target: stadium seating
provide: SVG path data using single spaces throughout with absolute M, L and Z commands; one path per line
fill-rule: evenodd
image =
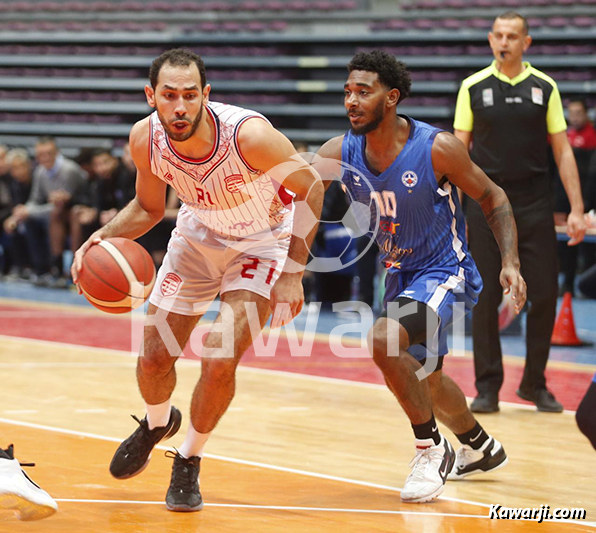
M 449 128 L 459 84 L 464 77 L 492 61 L 485 35 L 495 15 L 506 9 L 520 9 L 518 0 L 412 0 L 388 10 L 371 10 L 367 0 L 223 0 L 207 2 L 177 1 L 29 1 L 0 2 L 0 143 L 29 145 L 34 133 L 52 133 L 79 147 L 81 142 L 123 142 L 132 124 L 150 111 L 142 94 L 151 60 L 166 49 L 186 45 L 204 57 L 213 98 L 264 112 L 275 124 L 293 138 L 316 144 L 342 132 L 348 126 L 342 104 L 342 88 L 348 61 L 356 51 L 381 48 L 404 60 L 413 72 L 412 97 L 404 102 L 401 111 Z M 564 98 L 581 95 L 593 106 L 596 96 L 596 0 L 525 0 L 523 12 L 529 17 L 534 41 L 527 58 L 557 80 Z

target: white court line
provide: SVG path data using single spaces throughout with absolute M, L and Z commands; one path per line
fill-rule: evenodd
M 239 368 L 243 371 L 273 375 L 278 375 L 311 381 L 315 381 L 323 383 L 328 383 L 341 384 L 355 387 L 382 390 L 387 390 L 386 385 L 355 381 L 346 379 L 306 374 L 248 366 L 241 363 Z M 81 350 L 90 349 L 111 355 L 129 357 L 137 357 L 137 353 L 128 351 L 66 343 L 57 341 L 51 341 L 3 335 L 0 335 L 0 340 L 4 339 L 19 342 L 26 342 L 34 344 L 44 345 L 49 344 L 62 347 Z M 513 402 L 501 401 L 500 399 L 499 404 L 524 410 L 537 411 L 535 406 Z M 200 360 L 193 360 L 182 357 L 177 361 L 178 366 L 186 364 L 191 365 L 200 364 Z M 562 414 L 575 415 L 575 411 L 568 410 L 564 410 Z M 474 399 L 470 397 L 465 398 L 469 401 Z
M 432 516 L 443 517 L 474 518 L 479 518 L 488 519 L 490 515 L 478 515 L 450 513 L 411 511 L 382 510 L 366 509 L 334 508 L 329 508 L 290 506 L 258 505 L 242 504 L 204 503 L 205 507 L 234 508 L 244 509 L 267 510 L 302 511 L 356 513 L 375 514 L 408 515 Z M 75 503 L 97 503 L 151 505 L 155 505 L 164 506 L 164 501 L 145 501 L 123 500 L 106 500 L 84 499 L 62 499 L 56 498 L 56 502 Z
M 492 520 L 489 514 L 483 515 L 464 514 L 454 513 L 445 513 L 430 511 L 406 511 L 386 510 L 339 508 L 331 508 L 288 506 L 237 504 L 204 503 L 205 507 L 223 508 L 265 510 L 299 511 L 314 512 L 327 512 L 361 514 L 374 514 L 397 515 L 420 516 L 426 517 L 433 516 L 440 517 L 486 519 Z M 108 500 L 86 499 L 62 499 L 56 498 L 56 502 L 71 503 L 90 503 L 148 505 L 163 506 L 163 501 Z M 596 527 L 596 523 L 590 522 L 583 522 L 572 520 L 547 520 L 543 522 L 571 524 L 576 524 L 591 527 Z M 536 522 L 536 519 L 520 518 L 515 521 L 523 521 Z

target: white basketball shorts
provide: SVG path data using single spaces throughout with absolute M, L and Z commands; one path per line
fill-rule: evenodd
M 190 316 L 203 315 L 217 295 L 234 290 L 248 290 L 269 299 L 271 289 L 283 269 L 289 249 L 291 220 L 279 227 L 244 238 L 223 236 L 211 230 L 200 221 L 197 216 L 183 205 L 178 215 L 176 227 L 173 231 L 163 263 L 158 272 L 157 279 L 150 298 L 152 304 L 178 314 Z

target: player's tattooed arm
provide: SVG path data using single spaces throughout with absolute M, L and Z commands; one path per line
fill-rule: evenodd
M 487 187 L 480 197 L 475 199 L 481 206 L 488 224 L 492 231 L 499 246 L 503 264 L 511 264 L 519 266 L 519 260 L 517 250 L 517 234 L 514 216 L 511 206 L 505 194 L 501 189 L 501 197 L 496 200 L 492 198 L 493 192 L 490 187 Z
M 502 268 L 500 276 L 501 285 L 507 292 L 511 290 L 513 297 L 516 301 L 516 308 L 517 312 L 521 311 L 526 299 L 526 285 L 520 273 L 520 263 L 518 253 L 518 245 L 516 224 L 511 206 L 505 192 L 493 182 L 488 177 L 480 168 L 471 161 L 467 149 L 464 144 L 453 135 L 446 133 L 441 133 L 436 137 L 432 150 L 432 157 L 433 165 L 438 182 L 445 176 L 453 184 L 458 187 L 466 194 L 480 204 L 487 221 L 493 233 L 500 250 L 502 261 Z

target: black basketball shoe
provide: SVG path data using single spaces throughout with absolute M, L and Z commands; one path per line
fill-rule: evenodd
M 177 452 L 168 451 L 165 455 L 174 459 L 170 485 L 166 495 L 166 506 L 169 511 L 186 512 L 200 511 L 203 507 L 203 500 L 199 489 L 198 478 L 200 470 L 200 464 L 201 458 L 196 456 L 186 459 Z
M 122 479 L 126 479 L 137 475 L 143 471 L 147 466 L 149 462 L 152 449 L 161 441 L 169 438 L 176 434 L 180 427 L 182 416 L 180 412 L 176 407 L 172 406 L 169 422 L 166 426 L 154 428 L 153 430 L 149 430 L 147 419 L 145 416 L 141 421 L 136 416 L 130 415 L 138 422 L 139 427 L 119 446 L 115 453 L 110 465 L 110 472 L 115 478 Z

